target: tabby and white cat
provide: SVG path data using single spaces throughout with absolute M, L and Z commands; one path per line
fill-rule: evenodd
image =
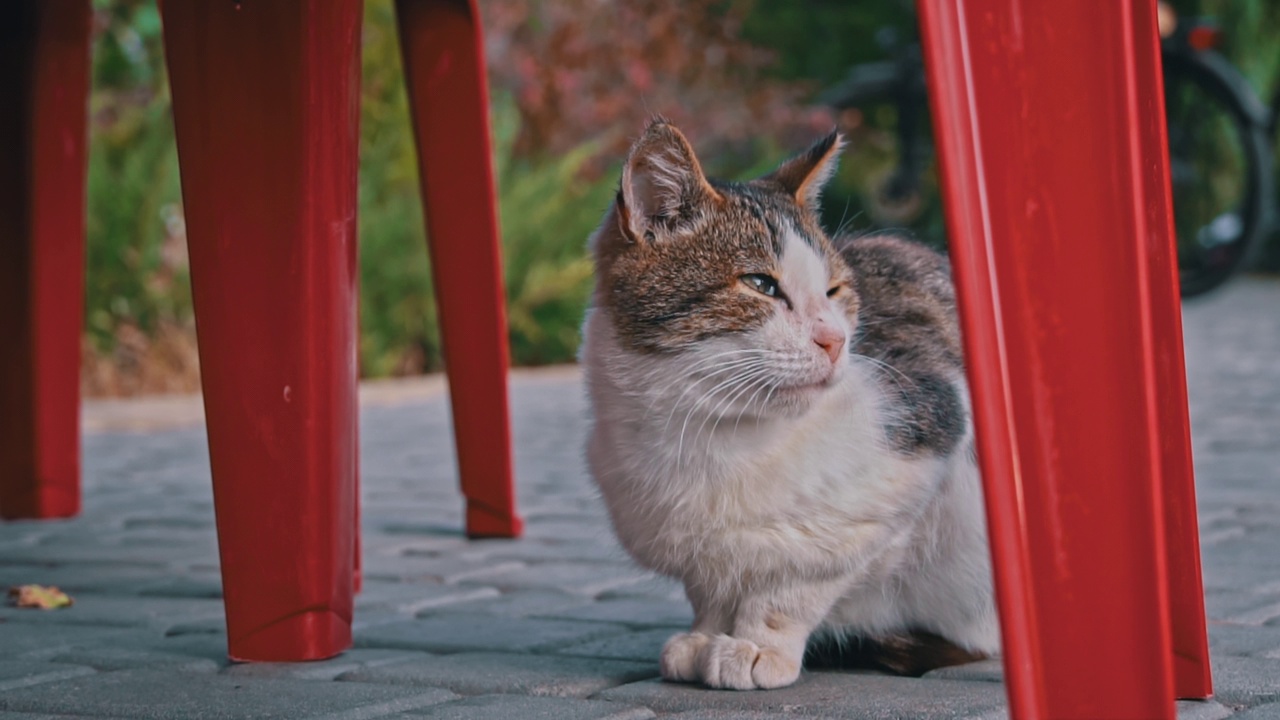
M 843 141 L 835 132 L 766 176 L 743 184 L 707 180 L 687 139 L 661 118 L 652 122 L 628 155 L 616 201 L 592 240 L 597 282 L 585 324 L 582 354 L 593 415 L 586 456 L 621 543 L 639 564 L 682 581 L 695 613 L 693 628 L 668 640 L 659 659 L 663 678 L 734 689 L 779 688 L 797 680 L 810 635 L 866 638 L 910 649 L 913 635 L 933 638 L 973 657 L 999 652 L 982 501 L 952 288 L 946 259 L 925 247 L 890 236 L 829 240 L 817 220 L 818 194 L 835 169 Z

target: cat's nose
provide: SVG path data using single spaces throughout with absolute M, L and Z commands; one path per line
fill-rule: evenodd
M 814 343 L 825 351 L 833 364 L 838 361 L 846 341 L 845 334 L 843 330 L 833 324 L 819 320 L 814 326 L 812 336 Z

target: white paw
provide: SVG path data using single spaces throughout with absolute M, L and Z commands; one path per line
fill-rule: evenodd
M 744 690 L 780 688 L 794 683 L 799 676 L 800 666 L 799 658 L 791 659 L 775 648 L 762 648 L 750 641 L 721 635 L 710 639 L 697 655 L 697 670 L 704 683 L 713 688 Z
M 699 679 L 696 662 L 699 651 L 709 642 L 710 636 L 700 633 L 676 633 L 665 643 L 660 656 L 660 671 L 663 679 L 675 682 L 693 682 Z

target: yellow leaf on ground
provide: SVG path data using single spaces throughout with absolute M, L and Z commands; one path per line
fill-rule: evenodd
M 12 605 L 22 608 L 33 608 L 47 610 L 68 607 L 73 604 L 72 598 L 54 586 L 28 585 L 10 587 L 8 595 Z

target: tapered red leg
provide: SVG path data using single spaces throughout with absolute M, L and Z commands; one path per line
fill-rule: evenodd
M 90 5 L 88 0 L 13 0 L 0 6 L 0 471 L 0 518 L 52 518 L 74 516 L 80 509 L 79 356 L 83 309 L 87 98 L 89 81 Z
M 467 500 L 467 532 L 473 536 L 517 537 L 523 530 L 514 501 L 507 387 L 508 345 L 494 193 L 487 92 L 480 21 L 474 0 L 397 0 L 397 15 L 416 136 L 434 277 L 438 299 L 462 487 Z
M 162 5 L 183 188 L 231 657 L 243 660 L 295 661 L 333 656 L 350 646 L 355 522 L 356 356 L 355 320 L 357 136 L 361 5 L 360 0 L 296 0 L 276 2 L 195 2 L 170 0 Z
M 1006 678 L 1014 717 L 1173 718 L 1173 695 L 1204 697 L 1210 694 L 1172 234 L 1159 49 L 1153 0 L 1089 3 L 1024 0 L 923 0 L 919 2 L 951 242 L 979 439 L 1005 648 Z

